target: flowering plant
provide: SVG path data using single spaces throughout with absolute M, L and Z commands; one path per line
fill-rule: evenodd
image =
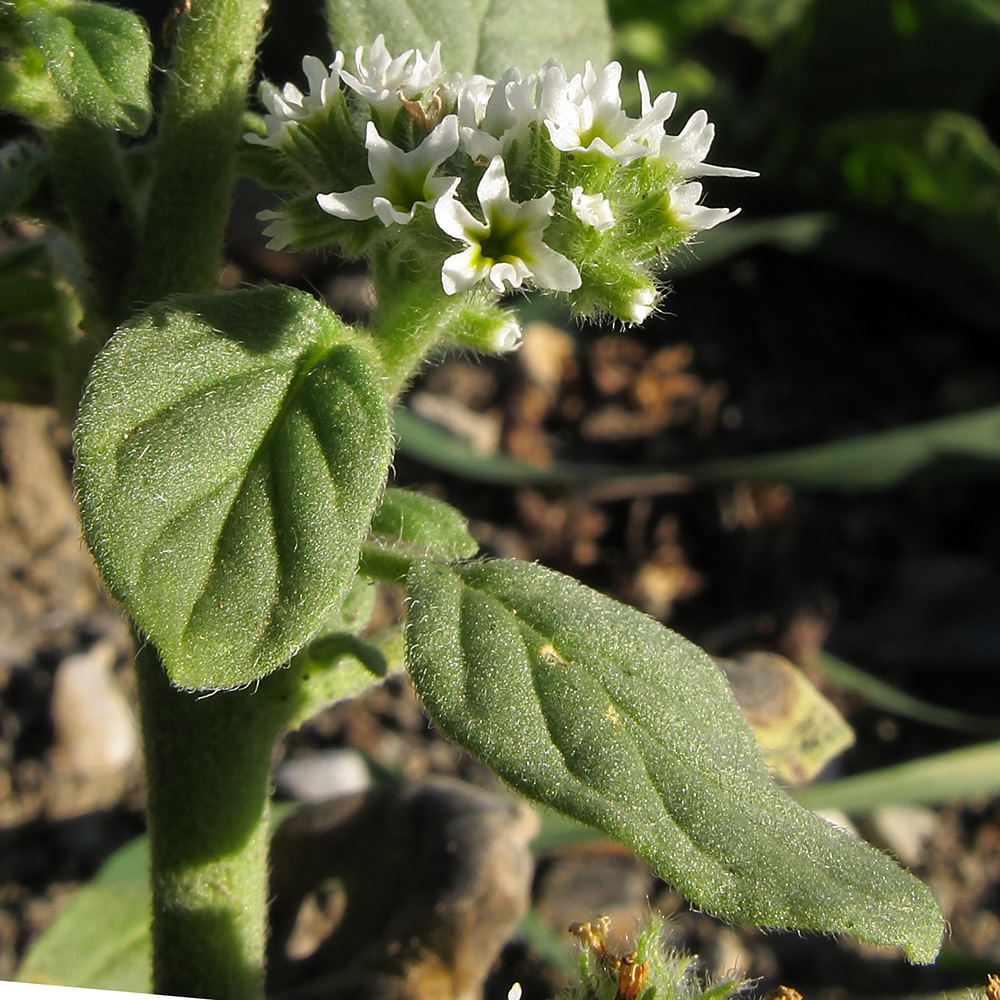
M 272 247 L 334 246 L 369 263 L 378 303 L 370 326 L 352 328 L 307 294 L 280 288 L 213 292 L 261 11 L 251 0 L 205 0 L 199 12 L 180 4 L 169 27 L 176 34 L 155 143 L 147 143 L 143 170 L 127 159 L 115 131 L 144 136 L 151 122 L 148 39 L 137 17 L 91 0 L 15 0 L 0 7 L 0 32 L 10 51 L 0 67 L 0 99 L 39 126 L 43 144 L 22 152 L 3 194 L 14 208 L 38 205 L 47 189 L 56 197 L 44 216 L 73 234 L 88 310 L 69 373 L 89 366 L 76 431 L 77 487 L 86 536 L 104 577 L 144 638 L 137 665 L 149 794 L 155 990 L 175 994 L 245 997 L 261 993 L 264 970 L 269 771 L 274 740 L 327 703 L 365 689 L 389 670 L 394 637 L 366 633 L 374 581 L 390 582 L 406 592 L 406 667 L 428 711 L 444 731 L 523 793 L 624 841 L 699 905 L 730 920 L 852 934 L 929 962 L 940 944 L 941 918 L 927 889 L 880 854 L 800 807 L 773 784 L 722 676 L 707 654 L 651 619 L 537 564 L 473 559 L 479 549 L 458 511 L 418 494 L 385 488 L 393 451 L 392 405 L 418 367 L 450 345 L 501 353 L 518 345 L 519 323 L 501 297 L 522 288 L 562 297 L 575 313 L 638 324 L 657 307 L 657 268 L 670 250 L 735 213 L 702 205 L 701 176 L 747 172 L 707 165 L 713 127 L 700 111 L 675 135 L 665 129 L 675 96 L 652 97 L 640 75 L 641 115 L 632 119 L 622 106 L 618 63 L 572 75 L 556 60 L 531 73 L 447 73 L 445 45 L 392 55 L 383 36 L 328 65 L 306 56 L 307 94 L 292 84 L 260 91 L 267 111 L 246 138 L 240 162 L 285 193 L 282 207 L 263 214 Z M 471 38 L 496 37 L 499 11 L 463 23 Z M 582 16 L 577 2 L 544 6 L 556 21 Z
M 342 51 L 327 68 L 308 55 L 303 62 L 309 93 L 287 83 L 280 91 L 265 83 L 261 96 L 268 109 L 260 134 L 247 134 L 246 141 L 275 149 L 288 173 L 299 179 L 302 190 L 279 211 L 263 212 L 272 249 L 338 244 L 347 254 L 374 259 L 387 249 L 440 279 L 441 290 L 482 307 L 510 290 L 526 287 L 566 294 L 574 312 L 639 324 L 653 312 L 658 296 L 655 278 L 657 264 L 679 244 L 737 214 L 702 206 L 702 185 L 693 178 L 705 175 L 754 176 L 751 171 L 705 164 L 714 131 L 704 112 L 696 112 L 677 136 L 664 131 L 677 95 L 664 92 L 653 101 L 641 72 L 642 117 L 631 119 L 621 105 L 621 65 L 612 61 L 598 74 L 590 63 L 571 79 L 554 59 L 528 77 L 512 67 L 496 82 L 481 75 L 444 74 L 439 45 L 426 57 L 417 49 L 392 58 L 381 34 L 370 47 L 355 51 L 356 74 L 347 72 Z M 496 317 L 496 329 L 477 327 L 471 346 L 494 351 L 514 345 L 510 322 Z M 450 336 L 469 344 L 469 329 L 460 325 Z

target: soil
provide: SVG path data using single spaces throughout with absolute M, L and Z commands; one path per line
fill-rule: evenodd
M 395 459 L 395 483 L 425 489 L 461 508 L 486 553 L 539 561 L 646 611 L 722 657 L 763 649 L 781 653 L 807 670 L 821 646 L 919 697 L 959 710 L 987 713 L 1000 643 L 1000 479 L 991 474 L 913 483 L 878 492 L 807 491 L 748 482 L 713 487 L 666 476 L 655 491 L 635 484 L 508 487 L 472 482 L 418 463 L 403 451 Z M 663 468 L 708 457 L 744 455 L 832 440 L 1000 403 L 1000 330 L 958 317 L 937 298 L 849 269 L 762 248 L 678 278 L 662 314 L 637 331 L 535 322 L 512 361 L 453 356 L 424 374 L 409 391 L 410 407 L 463 436 L 483 453 L 504 453 L 539 467 L 567 461 Z M 123 707 L 133 704 L 129 628 L 103 589 L 79 537 L 69 484 L 70 444 L 67 430 L 50 410 L 6 405 L 0 412 L 0 980 L 14 977 L 19 958 L 110 853 L 143 830 L 138 744 Z M 687 906 L 625 850 L 603 843 L 564 848 L 539 858 L 532 889 L 536 911 L 558 941 L 569 923 L 608 913 L 627 932 L 649 905 L 676 915 L 677 944 L 697 951 L 712 976 L 739 967 L 764 990 L 785 982 L 813 1000 L 860 996 L 905 996 L 980 983 L 1000 966 L 1000 800 L 957 803 L 922 813 L 922 835 L 906 863 L 933 887 L 950 922 L 949 956 L 932 969 L 911 969 L 894 956 L 847 942 L 724 927 Z M 442 774 L 495 789 L 489 773 L 433 733 L 406 683 L 396 679 L 355 701 L 333 706 L 286 740 L 286 761 L 348 746 L 409 781 Z M 972 737 L 889 716 L 827 684 L 824 688 L 856 730 L 856 745 L 835 764 L 835 773 L 848 774 L 973 742 Z M 352 318 L 364 312 L 364 276 L 314 256 L 278 257 L 235 232 L 227 283 L 270 277 L 318 289 Z M 485 995 L 501 997 L 517 978 L 529 999 L 557 989 L 560 975 L 535 941 L 514 934 L 491 973 Z M 101 697 L 101 717 L 118 720 L 95 739 L 85 723 Z

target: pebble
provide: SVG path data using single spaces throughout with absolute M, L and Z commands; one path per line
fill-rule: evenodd
M 82 777 L 96 777 L 120 771 L 132 762 L 139 750 L 137 726 L 126 696 L 116 682 L 113 671 L 116 655 L 115 647 L 110 641 L 97 642 L 89 651 L 66 657 L 58 666 L 54 678 L 51 709 L 56 736 L 55 758 L 60 767 Z
M 871 821 L 874 835 L 902 864 L 911 867 L 919 863 L 926 847 L 938 826 L 938 815 L 932 810 L 924 807 L 897 805 L 883 806 L 872 814 Z
M 334 748 L 313 752 L 306 756 L 285 760 L 277 767 L 275 775 L 275 788 L 284 797 L 306 802 L 317 803 L 368 789 L 372 783 L 363 757 L 354 750 Z

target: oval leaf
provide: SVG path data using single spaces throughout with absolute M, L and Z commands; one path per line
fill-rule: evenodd
M 525 75 L 534 72 L 554 57 L 563 63 L 569 73 L 581 72 L 587 59 L 601 66 L 611 58 L 611 33 L 603 0 L 550 0 L 543 5 L 531 0 L 407 0 L 372 0 L 362 5 L 350 0 L 326 0 L 327 17 L 332 43 L 351 57 L 357 45 L 370 45 L 378 34 L 384 33 L 388 49 L 395 57 L 407 49 L 418 48 L 427 56 L 437 41 L 442 41 L 442 59 L 447 72 L 478 73 L 498 79 L 508 67 L 517 66 Z
M 152 108 L 148 87 L 151 47 L 145 27 L 135 14 L 105 4 L 69 1 L 31 12 L 24 20 L 25 36 L 42 52 L 48 73 L 60 94 L 77 116 L 135 135 L 144 134 L 151 120 Z
M 467 521 L 461 513 L 448 504 L 421 493 L 400 489 L 387 489 L 372 523 L 372 533 L 387 544 L 420 551 L 441 560 L 454 561 L 470 558 L 478 551 L 479 545 L 469 533 Z
M 912 962 L 928 963 L 937 955 L 944 924 L 930 890 L 888 858 L 798 805 L 771 782 L 754 740 L 719 670 L 704 652 L 646 616 L 538 565 L 498 560 L 455 567 L 419 562 L 409 573 L 408 653 L 411 675 L 430 714 L 446 734 L 480 758 L 517 789 L 626 843 L 697 906 L 733 922 L 851 934 L 876 945 L 901 945 Z
M 333 313 L 302 292 L 266 289 L 225 295 L 178 296 L 141 314 L 113 337 L 96 362 L 81 407 L 77 433 L 78 491 L 87 539 L 110 588 L 156 645 L 172 680 L 184 688 L 219 689 L 244 685 L 281 666 L 330 619 L 348 591 L 392 455 L 388 403 L 370 355 Z

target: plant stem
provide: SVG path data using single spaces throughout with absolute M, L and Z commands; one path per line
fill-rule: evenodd
M 51 156 L 53 178 L 59 195 L 69 214 L 82 251 L 94 297 L 88 308 L 92 322 L 95 312 L 99 325 L 112 329 L 118 319 L 117 300 L 123 279 L 135 256 L 139 226 L 137 212 L 116 134 L 110 129 L 76 117 L 70 118 L 46 131 L 46 140 Z M 94 352 L 103 345 L 97 342 Z
M 262 719 L 243 691 L 204 698 L 172 688 L 151 646 L 139 652 L 137 671 L 147 774 L 152 886 L 153 990 L 159 993 L 229 1000 L 253 1000 L 263 995 L 267 905 L 268 798 L 272 747 L 278 731 L 276 718 Z M 172 293 L 212 288 L 218 278 L 241 120 L 265 6 L 260 0 L 193 0 L 191 11 L 180 17 L 160 123 L 151 192 L 138 252 L 117 303 L 123 315 Z
M 324 705 L 362 691 L 380 678 L 361 660 L 356 640 L 342 635 L 336 648 L 323 650 L 317 660 L 307 655 L 298 656 L 288 667 L 263 678 L 255 688 L 206 695 L 172 688 L 152 646 L 144 645 L 137 656 L 137 674 L 148 788 L 147 816 L 150 842 L 152 883 L 153 990 L 158 993 L 226 1000 L 256 1000 L 263 995 L 267 925 L 270 770 L 274 743 L 280 734 L 302 723 Z
M 427 359 L 449 342 L 490 350 L 491 334 L 508 321 L 504 313 L 495 307 L 495 297 L 491 293 L 449 296 L 442 292 L 440 274 L 437 268 L 428 269 L 422 261 L 401 258 L 395 248 L 379 247 L 371 257 L 370 264 L 378 305 L 371 329 L 382 362 L 386 388 L 391 398 L 401 392 Z
M 153 988 L 156 993 L 227 1000 L 253 1000 L 263 995 L 267 902 L 267 863 L 270 765 L 277 720 L 262 719 L 246 692 L 224 692 L 206 697 L 172 688 L 152 647 L 147 645 L 138 653 L 137 670 L 148 789 L 147 812 L 151 851 L 153 918 Z
M 215 286 L 221 265 L 221 251 L 229 208 L 241 121 L 266 3 L 261 0 L 193 0 L 191 11 L 180 17 L 159 129 L 156 161 L 142 244 L 122 301 L 131 308 L 144 306 L 172 293 L 207 290 Z

